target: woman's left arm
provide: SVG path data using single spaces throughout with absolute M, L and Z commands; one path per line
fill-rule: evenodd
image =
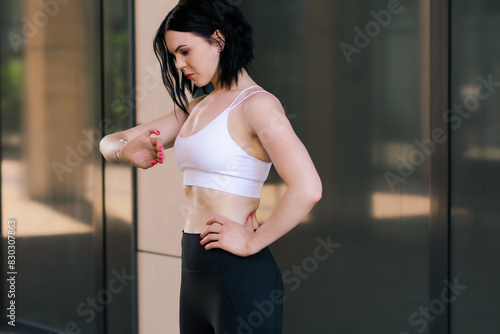
M 287 186 L 287 190 L 271 215 L 247 240 L 246 246 L 250 254 L 256 253 L 280 238 L 299 224 L 321 198 L 322 194 L 322 184 L 319 176 L 307 150 L 295 133 L 279 101 L 270 95 L 264 94 L 258 99 L 250 99 L 244 106 L 244 114 L 249 125 L 255 132 L 272 161 L 276 170 Z
M 243 112 L 248 131 L 256 135 L 271 159 L 279 175 L 287 185 L 287 189 L 270 217 L 254 232 L 252 215 L 248 218 L 245 224 L 241 225 L 223 216 L 217 215 L 208 219 L 206 228 L 201 235 L 201 244 L 207 249 L 220 248 L 240 256 L 247 256 L 257 253 L 293 229 L 310 211 L 321 198 L 322 188 L 321 181 L 313 163 L 305 147 L 295 133 L 284 112 L 283 108 L 277 99 L 269 95 L 259 94 L 259 98 L 249 98 L 243 106 Z

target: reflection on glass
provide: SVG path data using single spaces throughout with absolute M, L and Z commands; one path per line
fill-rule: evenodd
M 99 130 L 97 119 L 99 115 L 98 35 L 96 30 L 99 26 L 98 3 L 82 1 L 60 2 L 24 1 L 2 1 L 0 7 L 2 30 L 1 51 L 1 118 L 2 136 L 1 157 L 2 225 L 9 219 L 16 220 L 16 269 L 18 273 L 16 281 L 16 327 L 28 333 L 35 329 L 42 329 L 46 332 L 61 332 L 67 330 L 67 322 L 74 321 L 73 329 L 92 334 L 100 325 L 97 319 L 89 322 L 87 316 L 82 316 L 87 298 L 96 297 L 96 281 L 95 272 L 99 261 L 96 252 L 94 209 L 100 206 L 101 189 L 100 184 L 101 172 L 97 149 Z M 16 44 L 15 36 L 22 37 Z M 5 239 L 7 229 L 3 228 Z
M 374 331 L 382 333 L 413 332 L 415 328 L 408 322 L 409 316 L 423 305 L 428 305 L 429 231 L 429 159 L 428 155 L 391 190 L 384 175 L 387 170 L 397 174 L 403 160 L 412 160 L 419 146 L 414 142 L 429 139 L 429 0 L 399 2 L 397 14 L 390 14 L 390 23 L 382 27 L 372 14 L 388 13 L 388 1 L 273 1 L 243 1 L 240 5 L 254 27 L 256 39 L 255 61 L 250 73 L 257 83 L 276 95 L 281 101 L 292 125 L 311 155 L 323 182 L 323 196 L 310 215 L 308 223 L 299 225 L 284 237 L 272 244 L 272 251 L 285 276 L 284 333 L 369 333 Z M 356 33 L 368 25 L 381 27 L 368 43 L 347 62 L 340 46 L 343 42 L 355 46 Z M 319 240 L 328 240 L 341 245 L 328 259 L 312 269 L 307 267 Z M 275 206 L 282 184 L 277 174 L 271 174 L 261 197 L 263 208 Z
M 493 147 L 469 146 L 467 150 L 463 153 L 463 158 L 467 159 L 486 160 L 496 161 L 500 161 L 500 147 Z
M 26 188 L 23 185 L 23 176 L 26 175 L 26 165 L 22 161 L 16 160 L 3 159 L 1 168 L 2 170 L 2 205 L 5 211 L 12 216 L 4 217 L 3 222 L 8 218 L 15 218 L 18 222 L 18 228 L 16 232 L 16 237 L 31 237 L 70 234 L 92 233 L 92 228 L 90 225 L 66 215 L 55 208 L 51 206 L 29 198 Z M 4 238 L 8 229 L 4 229 Z
M 428 216 L 430 212 L 430 202 L 428 196 L 405 194 L 397 194 L 380 192 L 372 194 L 372 216 L 376 219 L 396 219 L 420 216 Z
M 463 0 L 452 0 L 451 4 L 452 12 L 452 34 L 453 46 L 451 56 L 451 100 L 464 106 L 451 114 L 462 122 L 455 122 L 451 137 L 451 175 L 450 184 L 452 193 L 451 200 L 451 278 L 455 277 L 462 284 L 468 287 L 451 306 L 451 329 L 453 334 L 480 333 L 492 333 L 498 330 L 498 301 L 500 297 L 498 286 L 498 278 L 500 274 L 497 258 L 500 248 L 498 241 L 500 237 L 500 195 L 499 191 L 500 179 L 500 109 L 500 45 L 497 40 L 500 33 L 500 2 L 492 0 L 467 1 Z

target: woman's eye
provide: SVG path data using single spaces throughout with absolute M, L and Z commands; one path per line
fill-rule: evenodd
M 187 51 L 183 51 L 182 50 L 181 55 L 186 56 L 188 55 L 189 51 L 185 50 Z

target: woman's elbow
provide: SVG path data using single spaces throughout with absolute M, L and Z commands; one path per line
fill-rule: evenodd
M 104 156 L 105 159 L 109 161 L 108 158 L 111 153 L 111 140 L 110 135 L 107 135 L 102 138 L 99 143 L 99 149 L 100 153 Z
M 321 180 L 317 179 L 319 180 L 311 187 L 311 192 L 310 197 L 311 201 L 315 204 L 321 200 L 322 196 L 322 190 L 323 192 Z
M 313 205 L 314 205 L 321 200 L 322 196 L 322 185 L 321 181 L 318 176 L 315 180 L 311 180 L 305 184 L 304 185 L 303 190 L 308 202 L 309 202 Z
M 108 138 L 104 137 L 100 140 L 99 145 L 99 151 L 104 155 L 105 146 L 107 139 Z

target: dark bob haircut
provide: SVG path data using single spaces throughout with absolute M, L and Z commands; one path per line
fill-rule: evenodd
M 238 75 L 244 68 L 247 72 L 253 57 L 253 32 L 251 27 L 244 17 L 240 9 L 233 5 L 234 0 L 181 0 L 168 14 L 157 31 L 154 41 L 154 50 L 161 67 L 163 83 L 174 102 L 184 113 L 188 114 L 187 108 L 188 100 L 185 92 L 186 88 L 193 96 L 198 89 L 191 81 L 181 74 L 175 65 L 175 56 L 168 51 L 165 35 L 168 30 L 183 32 L 190 32 L 206 39 L 208 43 L 218 45 L 222 48 L 218 66 L 218 83 L 224 88 L 229 89 L 233 84 L 238 82 Z M 216 30 L 220 30 L 224 37 L 224 43 L 222 44 L 212 37 Z

